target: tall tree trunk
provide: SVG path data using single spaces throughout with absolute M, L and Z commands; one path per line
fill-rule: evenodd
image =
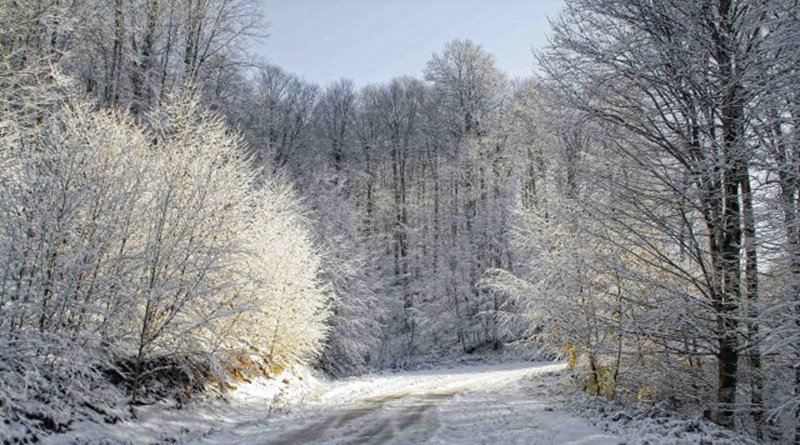
M 756 224 L 753 206 L 753 199 L 750 181 L 749 169 L 745 167 L 741 180 L 741 190 L 742 196 L 745 248 L 745 273 L 746 299 L 748 310 L 746 316 L 749 341 L 748 353 L 750 368 L 751 395 L 752 413 L 757 439 L 763 439 L 763 374 L 761 360 L 759 314 L 759 287 Z
M 718 401 L 720 408 L 717 418 L 719 424 L 728 428 L 734 428 L 737 391 L 737 379 L 739 356 L 737 312 L 741 297 L 740 268 L 741 264 L 742 224 L 739 192 L 740 180 L 745 167 L 745 146 L 742 142 L 743 92 L 738 79 L 733 55 L 735 51 L 734 0 L 720 0 L 718 4 L 719 25 L 714 36 L 716 51 L 715 57 L 719 68 L 719 83 L 722 101 L 720 109 L 722 151 L 723 155 L 723 201 L 721 225 L 722 232 L 720 248 L 720 270 L 722 282 L 722 293 L 716 304 L 719 334 L 718 375 Z
M 409 256 L 408 233 L 407 193 L 406 182 L 406 167 L 407 161 L 406 156 L 407 150 L 403 147 L 400 151 L 399 169 L 400 203 L 399 223 L 400 235 L 400 251 L 402 288 L 407 327 L 409 334 L 409 346 L 413 353 L 415 325 L 414 308 L 413 298 L 409 289 Z
M 434 199 L 433 208 L 434 242 L 433 265 L 433 272 L 435 275 L 438 271 L 440 247 L 440 233 L 441 229 L 440 216 L 440 177 L 439 168 L 438 155 L 435 151 L 432 155 L 432 167 L 434 179 Z
M 158 0 L 148 0 L 147 7 L 147 22 L 137 65 L 132 71 L 131 75 L 132 93 L 131 111 L 134 115 L 138 115 L 149 102 L 150 94 L 149 78 L 150 72 L 153 66 L 153 56 L 159 5 Z
M 184 84 L 193 83 L 196 79 L 199 61 L 198 60 L 199 49 L 205 10 L 205 0 L 189 0 L 187 4 L 186 37 L 184 44 Z
M 114 35 L 112 49 L 111 62 L 106 85 L 105 99 L 108 104 L 114 106 L 118 105 L 119 97 L 120 82 L 123 60 L 123 55 L 124 33 L 123 0 L 115 0 L 114 19 Z
M 371 156 L 372 148 L 371 144 L 366 144 L 364 150 L 366 173 L 366 193 L 365 197 L 366 203 L 365 208 L 366 214 L 364 224 L 364 229 L 367 239 L 370 239 L 372 235 L 375 203 L 374 202 L 374 175 Z
M 796 328 L 800 331 L 800 214 L 800 168 L 797 163 L 800 159 L 800 115 L 795 117 L 793 127 L 793 134 L 784 131 L 776 113 L 774 126 L 775 154 L 780 185 L 780 193 L 788 255 L 791 280 L 786 300 L 794 303 L 794 317 Z M 800 345 L 795 345 L 794 386 L 795 397 L 800 397 Z M 795 443 L 800 443 L 800 406 L 795 411 Z

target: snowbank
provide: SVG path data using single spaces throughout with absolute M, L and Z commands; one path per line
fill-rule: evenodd
M 529 390 L 539 392 L 547 392 L 553 403 L 561 409 L 586 419 L 601 430 L 624 438 L 627 445 L 754 445 L 758 442 L 723 428 L 702 417 L 677 413 L 663 409 L 660 405 L 643 403 L 633 406 L 623 406 L 600 397 L 589 396 L 575 387 L 566 373 L 552 373 L 540 376 L 530 383 Z
M 50 445 L 87 444 L 123 444 L 138 445 L 182 442 L 186 439 L 195 440 L 222 430 L 249 422 L 260 422 L 293 406 L 319 397 L 319 389 L 325 384 L 324 377 L 307 367 L 296 367 L 283 371 L 274 378 L 261 377 L 239 385 L 222 399 L 193 403 L 179 409 L 175 404 L 164 402 L 148 406 L 135 408 L 135 419 L 113 425 L 91 422 L 82 422 L 74 425 L 70 432 L 48 436 L 41 442 Z

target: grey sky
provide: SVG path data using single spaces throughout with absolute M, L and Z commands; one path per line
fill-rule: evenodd
M 445 43 L 456 38 L 470 38 L 495 55 L 498 67 L 513 77 L 529 76 L 534 68 L 530 49 L 540 47 L 545 43 L 549 25 L 546 17 L 556 16 L 564 0 L 262 0 L 265 16 L 270 24 L 270 37 L 259 44 L 256 52 L 269 61 L 314 82 L 324 85 L 342 77 L 353 79 L 359 85 L 386 81 L 400 75 L 420 75 L 432 52 L 440 52 Z

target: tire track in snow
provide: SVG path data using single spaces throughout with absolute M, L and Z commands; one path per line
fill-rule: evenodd
M 455 396 L 463 387 L 424 394 L 398 393 L 393 392 L 366 399 L 360 406 L 337 414 L 288 434 L 274 441 L 268 441 L 263 445 L 290 445 L 306 443 L 314 443 L 321 440 L 334 440 L 339 443 L 378 444 L 385 443 L 410 431 L 422 442 L 433 436 L 441 424 L 436 405 L 445 399 Z M 355 421 L 364 422 L 364 424 L 359 424 Z
M 206 444 L 313 445 L 376 444 L 498 445 L 547 445 L 554 444 L 607 445 L 620 443 L 619 438 L 603 433 L 584 420 L 552 408 L 545 393 L 531 391 L 530 384 L 536 376 L 566 369 L 563 363 L 516 363 L 376 375 L 330 383 L 328 390 L 321 393 L 317 402 L 311 403 L 292 414 L 239 428 L 228 429 L 201 441 Z

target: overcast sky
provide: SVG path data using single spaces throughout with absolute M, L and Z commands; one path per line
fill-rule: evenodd
M 495 56 L 498 66 L 513 77 L 526 77 L 534 70 L 531 49 L 540 47 L 545 43 L 549 25 L 546 18 L 556 16 L 564 0 L 261 0 L 269 27 L 270 37 L 259 44 L 256 53 L 273 63 L 310 81 L 325 85 L 342 77 L 353 79 L 359 85 L 383 82 L 400 75 L 420 76 L 431 53 L 440 51 L 449 40 L 469 38 L 481 45 Z

